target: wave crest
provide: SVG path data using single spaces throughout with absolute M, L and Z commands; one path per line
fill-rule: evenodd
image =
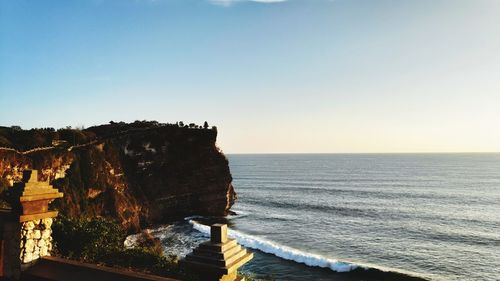
M 337 272 L 348 272 L 360 267 L 357 265 L 328 258 L 319 255 L 305 252 L 286 246 L 280 245 L 271 241 L 234 230 L 228 229 L 228 235 L 229 237 L 237 240 L 243 246 L 261 251 L 284 259 L 293 261 L 315 267 L 328 268 Z M 204 234 L 208 237 L 210 234 L 210 227 L 190 219 L 189 222 L 194 228 Z

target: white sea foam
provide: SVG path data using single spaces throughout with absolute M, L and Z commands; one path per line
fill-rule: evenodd
M 284 259 L 293 261 L 315 267 L 328 268 L 337 272 L 348 272 L 360 267 L 357 265 L 328 258 L 319 255 L 305 252 L 286 246 L 280 245 L 274 242 L 234 230 L 228 229 L 228 237 L 235 239 L 241 244 L 246 247 L 258 250 Z M 208 236 L 210 235 L 210 227 L 202 224 L 190 219 L 189 223 L 197 230 Z
M 202 217 L 204 216 L 196 215 L 192 215 L 194 216 L 185 217 L 184 220 L 186 221 L 190 221 L 194 219 L 204 218 Z
M 127 236 L 124 242 L 124 246 L 127 248 L 132 248 L 136 246 L 138 242 L 139 238 L 142 234 L 135 234 Z

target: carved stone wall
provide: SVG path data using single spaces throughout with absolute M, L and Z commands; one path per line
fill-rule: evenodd
M 49 256 L 52 249 L 52 233 L 51 228 L 52 222 L 52 218 L 47 218 L 31 221 L 23 222 L 21 226 L 20 251 L 20 259 L 21 263 L 29 263 L 36 260 L 41 257 L 45 256 Z

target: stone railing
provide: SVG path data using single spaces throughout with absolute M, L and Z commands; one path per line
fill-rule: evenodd
M 12 151 L 20 154 L 23 153 L 13 148 L 7 147 L 0 147 L 0 150 L 7 151 Z
M 0 147 L 0 150 L 7 151 L 11 151 L 15 152 L 19 154 L 24 154 L 22 155 L 28 154 L 39 151 L 51 150 L 55 148 L 54 146 L 50 146 L 46 147 L 38 147 L 34 148 L 24 151 L 20 151 L 13 148 L 5 147 Z

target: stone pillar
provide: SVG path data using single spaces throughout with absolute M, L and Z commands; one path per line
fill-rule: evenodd
M 2 230 L 3 248 L 2 258 L 0 258 L 2 262 L 3 272 L 0 278 L 2 277 L 12 279 L 19 279 L 21 270 L 20 253 L 20 223 L 12 216 L 7 212 L 3 212 L 0 218 L 2 226 L 1 229 Z
M 4 242 L 3 238 L 0 237 L 0 278 L 4 275 L 3 272 L 4 272 L 3 270 L 3 266 L 4 250 L 3 252 L 4 246 Z
M 9 190 L 8 200 L 12 207 L 9 211 L 5 211 L 0 212 L 0 226 L 1 236 L 4 242 L 2 262 L 3 268 L 3 277 L 11 279 L 19 279 L 21 270 L 28 267 L 34 262 L 41 257 L 50 255 L 52 248 L 52 230 L 51 232 L 52 219 L 58 215 L 57 211 L 49 211 L 48 206 L 55 199 L 64 196 L 58 190 L 53 188 L 48 182 L 38 182 L 38 175 L 36 170 L 29 170 L 24 172 L 23 178 L 22 182 L 15 183 L 13 187 Z
M 244 248 L 237 244 L 237 240 L 227 238 L 227 225 L 223 224 L 215 224 L 211 226 L 211 240 L 202 244 L 191 253 L 187 255 L 185 259 L 180 261 L 181 266 L 187 270 L 197 272 L 200 276 L 201 280 L 208 281 L 231 281 L 235 280 L 244 281 L 244 278 L 237 278 L 237 269 L 253 258 L 253 254 L 249 252 Z

